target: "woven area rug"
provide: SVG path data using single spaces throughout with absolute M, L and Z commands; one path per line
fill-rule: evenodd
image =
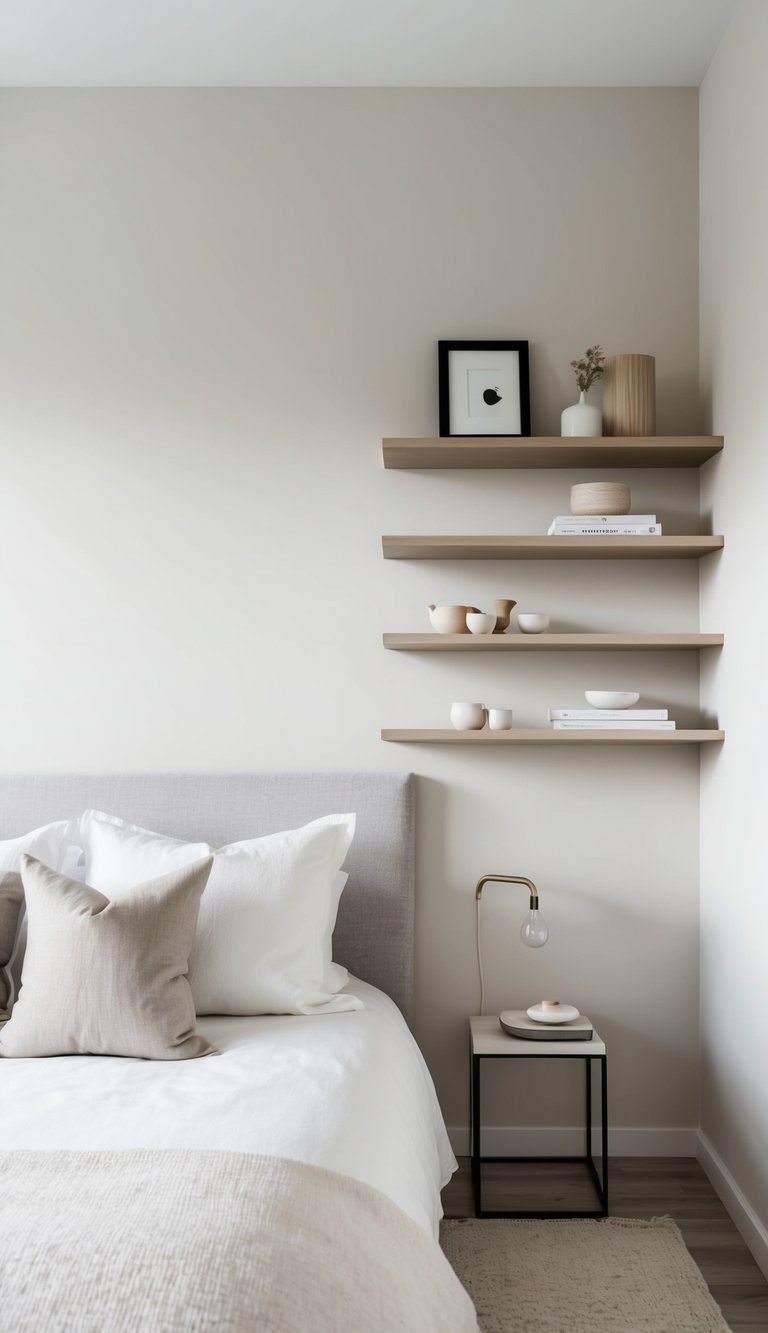
M 477 1307 L 479 1325 L 483 1333 L 728 1333 L 728 1328 L 675 1223 L 667 1219 L 644 1221 L 617 1218 L 603 1221 L 538 1221 L 458 1219 L 442 1222 L 441 1246 Z

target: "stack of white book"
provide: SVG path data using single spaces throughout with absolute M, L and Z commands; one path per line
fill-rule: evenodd
M 648 709 L 630 708 L 621 710 L 592 708 L 584 709 L 550 708 L 549 718 L 554 730 L 589 730 L 593 729 L 620 730 L 675 730 L 676 722 L 668 720 L 668 709 Z
M 661 524 L 657 523 L 656 515 L 642 514 L 627 514 L 623 515 L 575 515 L 558 516 L 553 520 L 546 535 L 582 535 L 586 536 L 603 535 L 632 535 L 655 536 L 663 534 Z

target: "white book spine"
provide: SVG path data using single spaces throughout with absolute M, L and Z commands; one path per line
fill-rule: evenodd
M 554 721 L 552 725 L 553 729 L 559 730 L 675 730 L 677 724 L 673 721 L 627 721 L 623 722 L 602 720 L 589 722 L 585 721 Z
M 557 515 L 553 520 L 553 524 L 569 524 L 573 525 L 586 524 L 590 526 L 606 525 L 611 526 L 638 525 L 652 525 L 657 523 L 657 514 L 627 514 L 625 515 Z
M 647 710 L 631 708 L 622 710 L 614 709 L 567 709 L 549 708 L 549 721 L 583 721 L 616 720 L 659 721 L 668 719 L 668 709 Z
M 616 527 L 582 527 L 551 525 L 546 535 L 578 535 L 591 536 L 595 535 L 616 536 L 636 535 L 643 536 L 662 536 L 662 528 L 660 524 L 644 525 Z

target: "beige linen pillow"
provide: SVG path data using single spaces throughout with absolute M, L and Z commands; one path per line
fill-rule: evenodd
M 0 1056 L 32 1057 L 87 1053 L 170 1060 L 198 1057 L 214 1051 L 208 1042 L 195 1033 L 195 1011 L 187 975 L 188 958 L 193 946 L 200 900 L 213 864 L 212 856 L 133 888 L 118 902 L 24 854 L 21 869 L 27 905 L 28 935 L 20 992 L 10 1019 L 0 1032 Z
M 14 871 L 0 876 L 0 1022 L 5 1017 L 12 1000 L 13 989 L 9 966 L 15 947 L 19 926 L 24 904 L 24 894 L 20 875 Z

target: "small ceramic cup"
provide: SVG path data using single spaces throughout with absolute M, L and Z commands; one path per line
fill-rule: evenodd
M 454 728 L 461 731 L 466 730 L 480 730 L 484 728 L 487 718 L 487 710 L 482 704 L 458 702 L 451 705 L 450 719 Z
M 517 616 L 518 626 L 521 632 L 527 634 L 540 634 L 547 630 L 550 620 L 548 615 L 540 613 L 522 613 Z
M 491 707 L 488 711 L 490 729 L 494 731 L 500 731 L 511 730 L 513 723 L 513 714 L 512 709 L 506 708 L 497 708 Z
M 496 614 L 472 613 L 467 613 L 466 618 L 466 623 L 467 627 L 472 634 L 490 634 L 494 631 L 497 619 Z

